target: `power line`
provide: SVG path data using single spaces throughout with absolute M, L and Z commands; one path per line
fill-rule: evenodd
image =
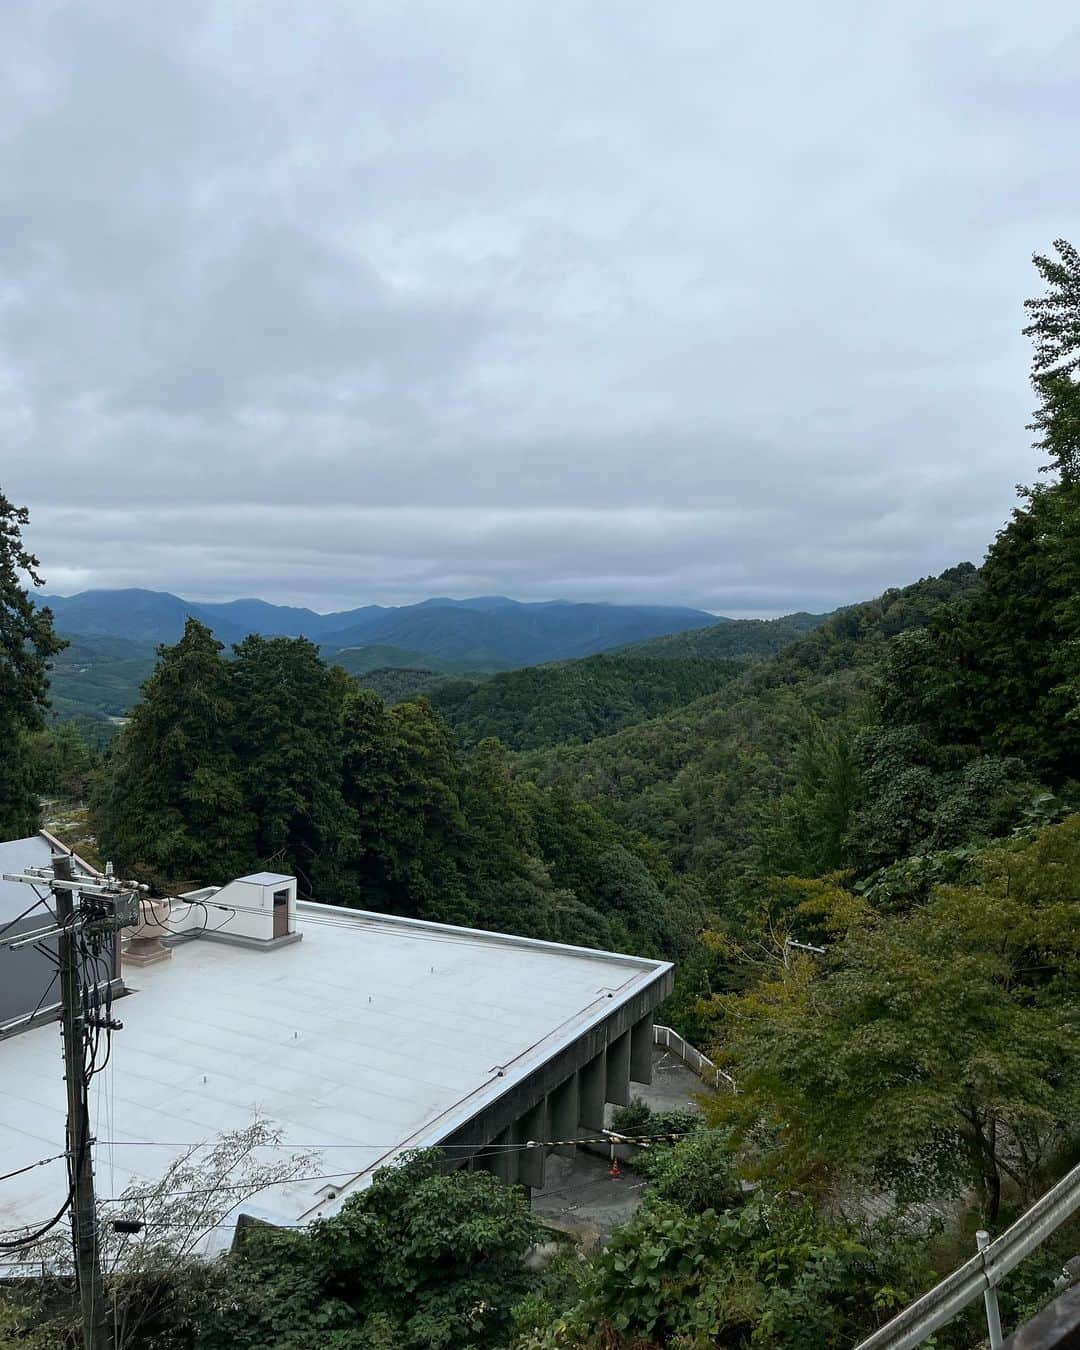
M 65 1151 L 36 1161 L 4 1174 L 0 1174 L 0 1181 L 4 1181 L 45 1165 L 54 1161 L 69 1157 Z
M 642 1135 L 632 1135 L 611 1131 L 604 1134 L 557 1140 L 536 1140 L 499 1143 L 436 1143 L 429 1146 L 434 1149 L 482 1149 L 487 1152 L 517 1151 L 541 1147 L 619 1143 L 644 1145 L 661 1142 L 671 1143 L 702 1136 L 707 1130 L 695 1130 Z M 389 1143 L 385 1142 L 376 1143 L 363 1141 L 354 1143 L 271 1141 L 254 1145 L 254 1149 L 278 1148 L 322 1150 L 329 1149 L 379 1149 L 398 1148 L 403 1144 L 400 1139 Z M 157 1147 L 185 1150 L 218 1147 L 217 1141 L 212 1140 L 183 1143 L 173 1141 L 131 1140 L 118 1138 L 97 1140 L 99 1144 L 120 1147 Z

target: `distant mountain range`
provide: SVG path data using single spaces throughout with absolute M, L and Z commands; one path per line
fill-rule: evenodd
M 389 647 L 407 650 L 413 663 L 421 657 L 459 667 L 494 670 L 582 657 L 653 638 L 726 622 L 703 610 L 671 606 L 621 605 L 559 601 L 526 603 L 496 596 L 457 600 L 439 597 L 406 607 L 369 606 L 328 614 L 251 599 L 217 603 L 189 601 L 169 593 L 136 589 L 87 591 L 73 596 L 37 596 L 38 603 L 51 607 L 59 632 L 84 636 L 119 638 L 152 643 L 176 641 L 189 615 L 208 625 L 220 640 L 231 644 L 254 632 L 266 636 L 305 636 L 327 648 Z

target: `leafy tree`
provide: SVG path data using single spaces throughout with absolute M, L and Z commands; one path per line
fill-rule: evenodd
M 281 1144 L 281 1132 L 259 1117 L 243 1128 L 223 1134 L 207 1145 L 196 1145 L 179 1154 L 159 1178 L 126 1186 L 118 1204 L 102 1202 L 98 1220 L 101 1265 L 105 1281 L 114 1350 L 189 1350 L 198 1341 L 199 1329 L 229 1297 L 227 1263 L 204 1259 L 200 1252 L 208 1236 L 235 1210 L 264 1191 L 311 1170 L 311 1154 L 275 1152 Z M 0 1345 L 29 1350 L 80 1350 L 84 1343 L 77 1303 L 72 1306 L 74 1267 L 70 1232 L 62 1224 L 27 1249 L 23 1259 L 46 1267 L 51 1276 L 25 1304 L 15 1301 L 7 1314 L 21 1338 L 4 1340 L 5 1312 L 0 1302 Z M 112 1223 L 120 1216 L 143 1225 L 135 1235 L 117 1233 Z
M 793 1184 L 831 1186 L 842 1178 L 895 1191 L 903 1201 L 926 1201 L 972 1188 L 980 1194 L 986 1222 L 994 1224 L 1006 1181 L 1029 1202 L 1052 1175 L 1055 1152 L 1066 1144 L 1080 1105 L 1080 1025 L 1071 991 L 1078 973 L 1075 917 L 1080 859 L 1080 816 L 1033 837 L 991 847 L 981 856 L 976 884 L 939 887 L 925 904 L 907 913 L 868 922 L 864 913 L 825 958 L 795 958 L 789 971 L 778 970 L 745 995 L 716 997 L 717 1038 L 739 1081 L 739 1096 L 719 1100 L 718 1112 L 776 1131 L 765 1165 Z
M 232 1275 L 229 1301 L 202 1333 L 199 1350 L 279 1349 L 315 1345 L 368 1350 L 430 1350 L 505 1346 L 510 1306 L 525 1292 L 531 1279 L 520 1260 L 540 1234 L 519 1189 L 507 1187 L 485 1172 L 446 1172 L 435 1150 L 377 1172 L 370 1187 L 348 1199 L 338 1214 L 299 1232 L 255 1230 L 244 1244 Z
M 711 1209 L 719 1212 L 739 1207 L 745 1200 L 737 1172 L 736 1153 L 728 1133 L 723 1130 L 707 1130 L 668 1147 L 654 1147 L 640 1154 L 634 1161 L 634 1168 L 649 1179 L 647 1193 L 650 1203 L 660 1201 L 677 1205 L 688 1213 L 699 1214 Z M 657 1123 L 654 1118 L 649 1124 L 648 1132 L 656 1131 Z
M 1042 436 L 1035 444 L 1050 456 L 1050 468 L 1059 472 L 1062 483 L 1071 484 L 1080 479 L 1080 384 L 1076 379 L 1080 364 L 1080 254 L 1068 241 L 1059 238 L 1054 243 L 1058 258 L 1037 254 L 1032 259 L 1047 288 L 1046 295 L 1024 302 L 1032 321 L 1023 331 L 1035 341 L 1032 382 L 1041 403 L 1031 427 Z
M 228 666 L 222 656 L 222 645 L 203 624 L 189 617 L 179 643 L 158 647 L 158 663 L 143 687 L 143 697 L 114 743 L 92 810 L 103 853 L 125 869 L 141 870 L 162 883 L 223 881 L 249 868 L 253 858 L 254 823 L 246 802 L 235 745 L 237 719 Z
M 39 561 L 22 543 L 22 528 L 30 521 L 27 508 L 14 506 L 0 491 L 0 745 L 0 840 L 32 834 L 39 826 L 39 808 L 32 781 L 32 758 L 27 736 L 43 726 L 43 713 L 47 706 L 50 659 L 67 645 L 54 632 L 51 610 L 34 606 L 26 582 L 35 587 L 45 584 L 38 571 Z
M 535 1298 L 518 1308 L 516 1350 L 637 1350 L 668 1346 L 682 1350 L 710 1350 L 717 1346 L 779 1350 L 820 1350 L 854 1342 L 881 1320 L 881 1312 L 908 1298 L 906 1289 L 896 1287 L 896 1262 L 870 1249 L 848 1225 L 818 1217 L 810 1206 L 762 1193 L 740 1209 L 689 1211 L 659 1198 L 649 1201 L 614 1236 L 581 1278 L 579 1301 L 562 1311 Z

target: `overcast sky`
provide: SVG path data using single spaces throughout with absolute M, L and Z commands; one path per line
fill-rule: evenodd
M 466 0 L 236 1 L 6 0 L 0 21 L 0 488 L 32 512 L 31 538 L 53 592 L 140 585 L 206 600 L 251 595 L 324 609 L 450 594 L 690 603 L 731 615 L 831 608 L 981 554 L 1013 504 L 1015 483 L 1035 479 L 1022 299 L 1038 288 L 1029 255 L 1080 231 L 1080 175 L 1076 171 L 1080 29 L 1075 3 L 782 3 L 770 6 Z

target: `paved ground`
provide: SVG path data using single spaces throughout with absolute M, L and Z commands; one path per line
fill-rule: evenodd
M 686 1066 L 666 1049 L 656 1048 L 653 1052 L 653 1083 L 648 1086 L 632 1083 L 632 1090 L 635 1097 L 639 1097 L 654 1110 L 693 1106 L 701 1096 L 710 1094 L 711 1090 Z M 613 1110 L 608 1107 L 609 1116 Z
M 546 1163 L 546 1186 L 532 1192 L 532 1209 L 547 1223 L 576 1235 L 586 1241 L 598 1241 L 628 1219 L 640 1203 L 643 1181 L 629 1168 L 624 1166 L 622 1177 L 615 1179 L 609 1175 L 610 1161 L 579 1148 L 574 1157 L 549 1156 Z M 698 1077 L 664 1049 L 656 1049 L 653 1058 L 653 1082 L 650 1086 L 634 1085 L 634 1093 L 654 1109 L 692 1106 L 700 1096 L 709 1091 Z

